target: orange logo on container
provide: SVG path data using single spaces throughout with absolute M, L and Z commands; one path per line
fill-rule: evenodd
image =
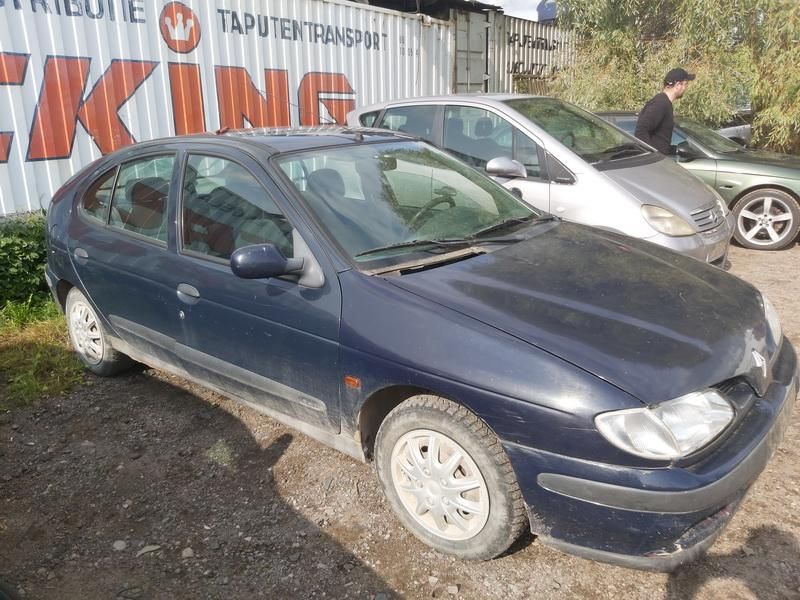
M 184 54 L 193 51 L 199 43 L 201 35 L 200 22 L 192 9 L 180 2 L 170 2 L 164 6 L 159 19 L 160 29 L 163 38 L 169 48 L 178 53 Z

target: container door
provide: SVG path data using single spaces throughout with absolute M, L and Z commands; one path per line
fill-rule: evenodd
M 488 29 L 490 25 L 487 14 L 453 10 L 451 19 L 455 24 L 454 30 L 455 44 L 454 93 L 483 92 L 488 91 L 488 68 L 487 41 Z

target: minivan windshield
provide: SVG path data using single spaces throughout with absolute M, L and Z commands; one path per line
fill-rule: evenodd
M 653 152 L 638 140 L 596 116 L 575 106 L 553 98 L 540 98 L 520 98 L 503 101 L 509 106 L 540 127 L 570 149 L 587 162 L 594 164 L 609 162 L 631 157 L 649 154 Z
M 408 260 L 408 254 L 419 253 L 430 256 L 510 237 L 523 224 L 541 216 L 500 185 L 448 155 L 421 141 L 401 141 L 322 148 L 277 158 L 280 168 L 333 239 L 357 263 L 380 261 L 388 263 Z
M 726 153 L 746 151 L 744 147 L 712 130 L 698 122 L 681 117 L 676 119 L 676 125 L 686 134 L 703 146 L 714 152 Z

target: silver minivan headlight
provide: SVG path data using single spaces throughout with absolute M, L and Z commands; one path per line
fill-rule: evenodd
M 782 339 L 782 328 L 778 314 L 774 306 L 766 296 L 762 294 L 762 301 L 767 322 L 774 344 L 779 345 Z
M 733 419 L 734 411 L 731 405 L 716 389 L 708 389 L 691 393 L 655 406 L 602 413 L 595 417 L 596 426 L 602 435 L 615 446 L 632 454 L 649 459 L 672 460 L 686 456 L 707 445 L 723 431 Z
M 641 208 L 641 212 L 647 223 L 657 231 L 665 235 L 676 237 L 693 235 L 696 233 L 694 228 L 687 221 L 668 210 L 657 206 L 644 204 Z

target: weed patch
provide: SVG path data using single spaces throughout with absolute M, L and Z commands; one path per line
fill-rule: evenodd
M 65 320 L 52 300 L 32 296 L 25 302 L 7 302 L 0 310 L 0 410 L 6 410 L 24 405 L 40 397 L 61 394 L 80 382 L 83 377 L 83 368 L 70 349 Z

